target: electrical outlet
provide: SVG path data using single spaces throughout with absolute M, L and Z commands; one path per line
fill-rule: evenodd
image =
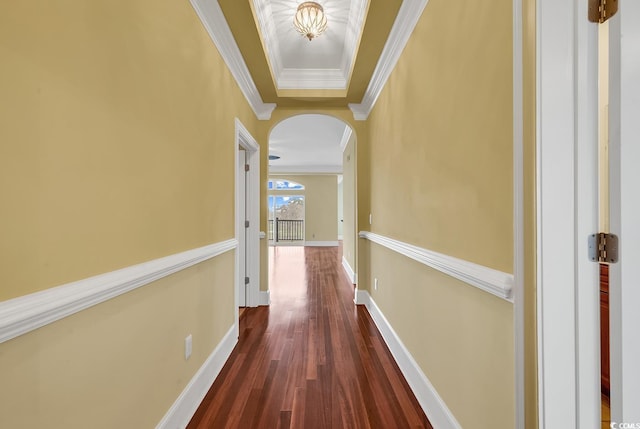
M 185 360 L 188 360 L 190 357 L 192 353 L 192 336 L 190 333 L 185 339 Z
M 372 215 L 370 212 L 369 219 L 369 224 L 372 225 Z
M 377 290 L 378 288 L 378 280 L 376 277 L 374 280 L 374 290 Z

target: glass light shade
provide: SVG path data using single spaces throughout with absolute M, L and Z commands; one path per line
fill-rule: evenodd
M 327 27 L 327 19 L 321 5 L 312 1 L 304 2 L 299 5 L 294 20 L 294 25 L 297 31 L 309 39 L 309 41 L 323 33 Z

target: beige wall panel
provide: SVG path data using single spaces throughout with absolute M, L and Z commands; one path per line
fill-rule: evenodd
M 138 0 L 93 1 L 89 2 L 35 0 L 6 3 L 0 16 L 0 95 L 0 199 L 3 209 L 0 213 L 0 301 L 233 237 L 234 233 L 233 155 L 234 117 L 239 117 L 251 132 L 258 122 L 189 2 Z
M 148 428 L 155 427 L 234 322 L 233 250 L 116 298 L 7 342 L 0 344 L 0 427 L 16 429 L 23 428 Z M 184 356 L 184 339 L 190 333 L 193 337 L 193 354 L 187 362 Z
M 378 245 L 370 243 L 370 281 L 378 279 L 378 289 L 370 292 L 374 300 L 416 361 L 463 428 L 485 429 L 512 429 L 514 420 L 514 349 L 512 321 L 513 317 L 512 304 Z
M 353 270 L 356 271 L 356 243 L 358 231 L 355 230 L 356 223 L 356 146 L 355 135 L 352 133 L 351 137 L 343 153 L 343 255 Z
M 513 211 L 512 160 L 512 1 L 480 2 L 473 0 L 430 0 L 369 119 L 370 166 L 372 231 L 390 237 L 506 272 L 512 272 Z

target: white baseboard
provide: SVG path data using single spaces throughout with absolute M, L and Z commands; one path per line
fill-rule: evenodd
M 305 241 L 304 245 L 310 247 L 336 247 L 340 244 L 339 243 L 338 241 Z
M 156 427 L 156 429 L 168 429 L 185 428 L 188 424 L 229 357 L 238 341 L 237 334 L 238 330 L 235 324 L 228 332 L 204 363 L 188 384 L 163 418 Z
M 370 296 L 366 290 L 361 290 L 357 288 L 356 287 L 354 298 L 354 303 L 357 305 L 364 305 L 366 306 L 370 299 Z
M 460 425 L 424 373 L 413 358 L 367 291 L 357 290 L 356 295 L 356 303 L 365 305 L 391 352 L 421 406 L 434 428 L 443 429 L 461 429 Z
M 342 265 L 347 275 L 352 284 L 356 284 L 356 275 L 346 258 L 343 255 L 342 261 Z
M 259 294 L 259 300 L 258 305 L 261 306 L 266 306 L 270 305 L 270 291 L 260 291 Z

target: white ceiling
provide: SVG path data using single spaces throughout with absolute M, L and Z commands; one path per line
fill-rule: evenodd
M 323 7 L 328 23 L 327 29 L 324 34 L 310 41 L 296 31 L 292 22 L 298 6 L 304 0 L 252 0 L 254 9 L 266 52 L 277 89 L 347 89 L 368 7 L 369 0 L 315 0 Z
M 314 114 L 307 114 L 293 117 L 282 122 L 273 129 L 269 139 L 269 154 L 280 156 L 279 160 L 269 161 L 269 169 L 271 173 L 342 173 L 342 166 L 343 140 L 349 138 L 351 131 L 350 127 L 343 122 L 331 116 Z

